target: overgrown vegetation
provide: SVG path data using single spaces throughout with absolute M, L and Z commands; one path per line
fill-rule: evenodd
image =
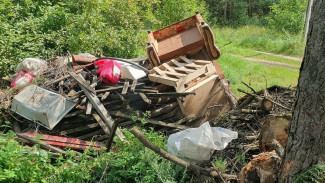
M 293 182 L 296 183 L 321 183 L 325 181 L 325 165 L 323 164 L 316 164 L 318 165 L 314 165 L 309 169 L 297 177 Z
M 46 151 L 41 149 L 37 145 L 31 148 L 27 148 L 19 144 L 14 138 L 16 138 L 12 130 L 5 134 L 0 133 L 0 142 L 1 146 L 0 153 L 0 181 L 3 182 L 98 182 L 101 178 L 103 182 L 185 182 L 187 179 L 186 169 L 178 166 L 164 159 L 150 150 L 146 148 L 129 132 L 125 130 L 126 139 L 130 142 L 130 145 L 123 143 L 119 140 L 115 139 L 117 143 L 112 152 L 107 153 L 103 150 L 99 152 L 95 151 L 91 148 L 85 151 L 81 156 L 77 156 L 74 151 L 67 151 L 67 155 L 54 159 L 53 156 Z M 152 131 L 146 131 L 142 131 L 147 137 L 147 138 L 160 147 L 165 149 L 166 141 L 166 137 Z M 108 167 L 109 171 L 103 171 Z

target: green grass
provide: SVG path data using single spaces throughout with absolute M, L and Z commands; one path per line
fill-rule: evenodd
M 253 26 L 245 26 L 237 29 L 224 27 L 222 28 L 216 27 L 212 28 L 215 35 L 216 43 L 219 48 L 223 49 L 224 45 L 228 44 L 227 47 L 238 47 L 247 48 L 255 50 L 264 51 L 273 53 L 277 53 L 286 55 L 302 57 L 303 56 L 305 44 L 303 40 L 301 35 L 292 35 L 288 34 L 280 35 L 267 29 L 263 27 Z
M 228 54 L 223 54 L 218 61 L 226 77 L 226 78 L 230 80 L 230 85 L 234 93 L 237 98 L 244 95 L 236 90 L 239 89 L 248 89 L 240 82 L 244 82 L 251 85 L 255 90 L 258 90 L 275 85 L 279 85 L 285 87 L 294 86 L 297 84 L 299 73 L 298 71 L 295 71 L 284 68 L 272 66 L 268 66 L 260 63 L 251 62 L 244 59 L 232 56 Z
M 283 63 L 289 65 L 294 68 L 299 69 L 301 65 L 301 61 L 291 60 L 293 59 L 283 58 L 278 56 L 265 54 L 256 52 L 252 50 L 238 47 L 228 46 L 230 47 L 224 47 L 222 50 L 223 53 L 227 53 L 241 56 L 246 57 L 262 60 L 273 61 Z

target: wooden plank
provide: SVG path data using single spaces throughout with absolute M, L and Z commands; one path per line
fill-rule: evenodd
M 103 130 L 102 129 L 95 131 L 78 137 L 76 138 L 83 140 L 84 140 L 91 137 L 102 134 Z
M 162 69 L 161 71 L 159 67 L 154 67 L 153 70 L 157 72 L 155 73 L 158 73 L 160 75 L 164 75 L 164 72 L 163 74 Z
M 175 68 L 176 71 L 187 72 L 185 73 L 190 73 L 195 71 L 195 69 L 183 68 Z
M 78 74 L 73 74 L 75 75 L 71 75 L 75 78 L 77 78 L 76 80 L 81 88 L 84 92 L 87 97 L 92 104 L 95 109 L 101 118 L 109 128 L 110 129 L 111 129 L 114 123 L 114 121 L 112 117 L 108 114 L 108 112 L 104 106 L 100 101 L 98 97 L 93 93 L 89 92 L 83 85 L 79 83 L 79 81 L 84 82 L 86 82 L 85 81 L 81 74 L 77 75 Z M 119 128 L 116 133 L 118 137 L 123 141 L 124 141 L 125 137 Z
M 81 86 L 89 91 L 92 91 L 90 92 L 95 93 L 95 90 L 83 79 L 85 78 L 80 77 L 82 78 L 78 77 L 78 75 L 76 73 L 68 71 L 68 72 L 70 75 L 71 76 L 77 81 L 80 86 L 81 84 Z M 79 76 L 81 76 L 80 73 Z
M 184 56 L 180 56 L 179 58 L 186 62 L 186 63 L 190 64 L 194 63 L 193 62 Z
M 201 65 L 205 64 L 209 64 L 213 62 L 212 61 L 200 60 L 194 60 L 194 63 L 199 64 L 203 64 Z
M 151 100 L 147 98 L 145 94 L 143 93 L 139 93 L 139 94 L 143 101 L 149 104 L 151 104 Z
M 171 72 L 175 72 L 175 71 L 171 66 L 166 63 L 161 64 L 168 70 Z
M 65 135 L 77 132 L 83 131 L 89 129 L 95 128 L 99 126 L 99 124 L 97 123 L 93 123 L 91 124 L 87 124 L 89 125 L 82 126 L 75 128 L 63 131 L 60 132 L 60 135 Z
M 137 80 L 133 80 L 130 90 L 130 91 L 134 92 L 137 84 Z
M 187 75 L 185 74 L 174 72 L 166 71 L 164 72 L 168 77 L 170 75 L 175 76 L 179 78 L 185 77 Z
M 110 135 L 110 131 L 108 127 L 103 121 L 97 113 L 93 113 L 92 115 L 97 122 L 105 133 L 109 136 Z
M 102 94 L 101 101 L 103 101 L 107 98 L 110 93 L 111 92 L 105 92 L 103 96 Z
M 122 90 L 122 94 L 126 94 L 129 86 L 129 81 L 127 80 L 125 80 L 124 85 Z
M 182 67 L 186 64 L 179 63 L 177 60 L 173 59 L 172 58 L 171 62 L 178 67 Z

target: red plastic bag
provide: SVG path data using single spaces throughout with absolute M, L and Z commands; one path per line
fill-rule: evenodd
M 119 63 L 114 60 L 106 59 L 102 59 L 97 61 L 93 64 L 95 65 L 97 74 L 99 74 L 100 78 L 104 83 L 109 84 L 117 84 L 121 75 L 121 65 L 123 65 Z
M 11 87 L 20 86 L 22 86 L 27 84 L 31 82 L 33 80 L 34 76 L 31 72 L 28 72 L 24 70 L 20 70 L 13 81 L 12 80 Z

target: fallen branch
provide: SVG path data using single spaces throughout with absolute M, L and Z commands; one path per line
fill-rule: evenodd
M 196 173 L 199 175 L 202 174 L 207 176 L 216 177 L 221 177 L 227 179 L 237 180 L 237 176 L 236 175 L 222 174 L 219 175 L 217 171 L 215 169 L 211 168 L 203 168 L 185 161 L 175 156 L 170 154 L 164 150 L 160 148 L 151 142 L 135 127 L 133 127 L 131 131 L 132 134 L 145 146 L 164 158 L 170 161 L 183 167 L 187 168 Z

